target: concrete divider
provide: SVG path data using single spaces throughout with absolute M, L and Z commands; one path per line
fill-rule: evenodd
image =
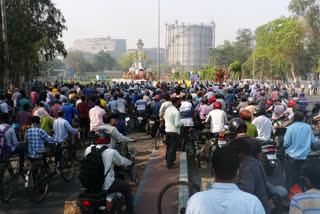
M 189 182 L 188 173 L 188 163 L 187 156 L 186 152 L 181 152 L 180 155 L 180 176 L 179 180 L 182 181 Z M 188 187 L 184 186 L 181 185 L 179 189 L 179 205 L 178 214 L 179 214 L 180 209 L 186 204 L 189 198 L 189 191 Z

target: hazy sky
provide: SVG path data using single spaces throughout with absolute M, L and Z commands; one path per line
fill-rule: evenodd
M 139 38 L 143 39 L 146 47 L 157 47 L 157 16 L 158 0 L 53 0 L 58 8 L 61 9 L 66 19 L 68 30 L 64 32 L 63 40 L 67 48 L 71 47 L 75 39 L 102 37 L 110 36 L 116 38 L 127 39 L 127 48 L 136 48 L 136 43 Z M 161 0 L 161 33 L 162 37 L 160 46 L 164 47 L 165 23 L 174 23 L 175 20 L 186 23 L 197 24 L 203 23 L 208 24 L 214 20 L 216 24 L 216 45 L 222 44 L 224 40 L 235 40 L 236 32 L 239 28 L 250 28 L 253 30 L 257 27 L 283 15 L 289 15 L 287 8 L 290 0 Z

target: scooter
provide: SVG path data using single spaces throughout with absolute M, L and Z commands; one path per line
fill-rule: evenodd
M 125 199 L 122 193 L 118 192 L 112 193 L 105 191 L 104 192 L 98 193 L 89 193 L 85 192 L 79 195 L 77 203 L 73 204 L 74 207 L 79 207 L 81 211 L 81 214 L 96 214 L 100 213 L 107 214 L 113 214 L 124 213 L 125 207 Z
M 278 166 L 279 162 L 277 156 L 277 146 L 273 143 L 269 143 L 262 145 L 262 155 L 263 157 L 262 162 L 267 176 L 271 176 L 273 173 L 275 168 Z

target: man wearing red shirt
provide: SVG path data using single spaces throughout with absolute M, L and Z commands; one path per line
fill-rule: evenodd
M 85 96 L 82 96 L 81 98 L 82 102 L 77 105 L 78 110 L 80 115 L 80 127 L 83 131 L 84 129 L 84 137 L 86 138 L 88 136 L 89 126 L 89 111 L 88 104 L 85 99 Z

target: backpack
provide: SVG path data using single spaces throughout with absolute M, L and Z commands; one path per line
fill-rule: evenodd
M 11 148 L 6 144 L 5 139 L 5 134 L 8 130 L 11 127 L 8 125 L 1 131 L 0 132 L 0 160 L 3 161 L 8 160 L 6 159 L 10 158 L 11 152 Z
M 111 166 L 105 175 L 104 172 L 104 166 L 101 153 L 102 154 L 109 147 L 105 146 L 101 147 L 103 148 L 97 149 L 96 146 L 92 146 L 91 151 L 81 162 L 79 179 L 82 186 L 91 192 L 100 192 L 103 184 L 104 184 L 105 180 L 105 178 L 109 172 L 111 168 Z

